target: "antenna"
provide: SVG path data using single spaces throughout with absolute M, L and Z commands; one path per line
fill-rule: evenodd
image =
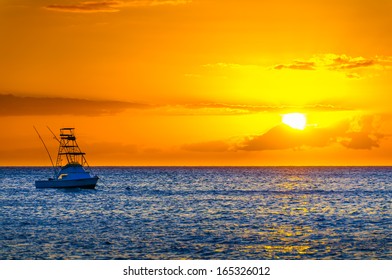
M 34 125 L 33 127 L 37 134 L 39 138 L 43 144 L 48 155 L 50 159 L 52 166 L 53 167 L 55 176 L 56 176 L 56 169 L 54 165 L 53 161 L 45 143 L 40 135 L 38 131 L 35 127 Z
M 51 132 L 54 137 L 54 139 L 58 141 L 60 144 L 60 141 L 57 137 L 49 127 L 48 125 L 47 127 L 50 132 Z

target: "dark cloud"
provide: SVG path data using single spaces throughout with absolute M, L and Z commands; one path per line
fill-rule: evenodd
M 327 67 L 329 67 L 336 70 L 337 69 L 343 70 L 346 69 L 352 69 L 356 68 L 367 67 L 375 65 L 380 63 L 375 59 L 366 59 L 359 57 L 361 58 L 353 58 L 343 55 L 342 55 L 333 59 L 333 63 L 328 64 Z
M 385 137 L 386 136 L 378 134 L 374 135 L 370 135 L 366 133 L 362 132 L 353 132 L 351 133 L 347 133 L 346 136 L 347 138 L 340 141 L 341 144 L 346 147 L 352 149 L 367 149 L 378 148 L 379 146 L 379 140 Z
M 148 6 L 171 5 L 176 5 L 185 4 L 191 2 L 190 0 L 113 0 L 109 1 L 82 1 L 76 4 L 54 4 L 43 7 L 48 10 L 60 12 L 79 13 L 89 13 L 112 12 L 118 12 L 124 7 L 139 7 Z
M 346 76 L 347 78 L 354 79 L 359 79 L 362 77 L 357 73 L 347 73 Z
M 193 115 L 197 116 L 214 115 L 241 115 L 268 112 L 274 112 L 283 113 L 294 110 L 319 111 L 346 111 L 351 109 L 335 105 L 331 103 L 325 103 L 301 106 L 278 105 L 266 104 L 262 105 L 240 104 L 212 103 L 200 103 L 176 105 L 175 104 L 161 105 L 152 105 L 137 103 L 107 100 L 92 100 L 73 98 L 51 97 L 26 97 L 8 94 L 0 94 L 0 116 L 16 116 L 39 115 L 111 115 L 116 114 L 128 109 L 156 109 L 158 114 L 163 114 L 183 116 Z
M 278 70 L 285 69 L 304 70 L 315 70 L 316 64 L 313 62 L 299 61 L 294 62 L 296 63 L 286 65 L 282 64 L 275 66 L 274 69 Z
M 62 12 L 86 13 L 109 12 L 117 12 L 119 11 L 119 7 L 124 2 L 122 1 L 84 1 L 86 2 L 81 2 L 77 4 L 64 5 L 60 4 L 56 4 L 45 6 L 45 9 L 50 10 Z
M 54 98 L 44 97 L 24 97 L 12 95 L 0 95 L 0 116 L 18 116 L 41 115 L 83 115 L 87 116 L 92 115 L 111 115 L 119 113 L 127 109 L 142 109 L 149 108 L 149 106 L 144 104 L 126 102 L 105 100 L 91 100 L 71 98 L 62 98 L 58 97 Z
M 347 129 L 344 125 L 334 128 L 336 129 L 314 128 L 309 127 L 304 130 L 298 130 L 282 124 L 271 129 L 264 134 L 246 139 L 241 145 L 240 149 L 248 151 L 276 150 L 295 149 L 305 147 L 325 147 L 336 141 L 336 137 L 342 132 L 340 131 Z
M 299 149 L 309 147 L 325 147 L 334 144 L 340 144 L 349 149 L 370 149 L 379 147 L 381 140 L 388 136 L 377 132 L 378 128 L 374 124 L 374 119 L 371 117 L 364 117 L 359 120 L 360 124 L 357 127 L 357 131 L 351 131 L 356 124 L 351 121 L 346 121 L 331 127 L 325 128 L 309 127 L 304 130 L 297 130 L 285 125 L 280 125 L 273 128 L 261 135 L 248 138 L 243 141 L 239 146 L 239 150 L 254 151 L 272 150 Z
M 344 121 L 333 126 L 321 128 L 315 127 L 308 127 L 303 130 L 298 130 L 283 124 L 274 127 L 263 134 L 230 141 L 214 141 L 190 144 L 183 147 L 184 150 L 196 152 L 224 152 L 247 151 L 287 150 L 291 149 L 296 150 L 327 147 L 333 145 L 341 145 L 346 148 L 351 149 L 367 149 L 378 148 L 382 139 L 388 138 L 388 135 L 377 132 L 379 130 L 377 117 L 371 116 L 364 116 L 357 119 Z
M 326 111 L 350 111 L 350 108 L 336 105 L 332 103 L 323 103 L 298 106 L 287 105 L 261 104 L 258 105 L 246 104 L 212 103 L 198 103 L 179 105 L 170 105 L 166 106 L 166 113 L 172 115 L 239 115 L 268 112 L 273 112 L 284 113 L 290 111 L 301 111 L 305 110 L 308 112 L 315 111 L 319 112 Z
M 371 58 L 355 57 L 351 57 L 346 55 L 326 54 L 325 55 L 315 56 L 310 59 L 306 60 L 298 60 L 293 63 L 289 64 L 280 64 L 273 67 L 276 70 L 288 69 L 297 70 L 321 70 L 321 69 L 333 71 L 348 71 L 361 68 L 369 68 L 375 66 L 381 66 L 390 67 L 392 58 L 390 57 L 375 57 Z M 347 77 L 352 78 L 357 78 L 359 74 L 355 73 L 349 72 L 348 73 Z

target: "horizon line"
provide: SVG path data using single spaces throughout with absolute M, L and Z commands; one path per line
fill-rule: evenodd
M 88 167 L 92 169 L 97 168 L 132 168 L 130 167 L 139 168 L 230 168 L 236 167 L 239 168 L 263 168 L 280 167 L 278 168 L 285 167 L 344 167 L 392 167 L 392 165 L 97 165 Z M 0 165 L 0 168 L 18 168 L 16 167 L 25 168 L 53 168 L 53 166 L 45 165 L 46 166 L 40 165 Z

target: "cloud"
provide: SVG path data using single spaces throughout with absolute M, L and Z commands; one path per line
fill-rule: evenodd
M 44 97 L 24 97 L 12 95 L 0 95 L 0 117 L 9 116 L 49 115 L 111 115 L 119 113 L 127 109 L 140 109 L 149 108 L 149 105 L 143 104 L 117 101 L 105 100 L 93 100 L 70 98 L 62 98 L 58 97 L 54 98 Z
M 315 56 L 307 60 L 298 60 L 293 63 L 289 64 L 280 64 L 273 67 L 273 69 L 278 70 L 288 69 L 295 70 L 317 70 L 340 71 L 346 73 L 346 77 L 351 78 L 358 78 L 360 77 L 359 73 L 353 72 L 355 70 L 368 69 L 372 69 L 381 70 L 390 69 L 392 65 L 392 57 L 378 57 L 378 56 L 370 58 L 358 57 L 353 57 L 342 54 L 343 55 L 331 54 L 326 54 L 322 55 Z
M 351 57 L 344 55 L 329 55 L 324 58 L 324 66 L 329 68 L 333 70 L 337 70 L 352 69 L 357 68 L 368 67 L 376 65 L 381 63 L 377 58 L 367 59 L 366 59 L 362 57 Z
M 275 150 L 312 148 L 323 147 L 329 146 L 335 144 L 339 144 L 350 149 L 370 149 L 379 147 L 381 140 L 388 136 L 378 132 L 379 128 L 377 124 L 377 117 L 369 116 L 363 116 L 358 119 L 344 121 L 331 127 L 325 128 L 309 127 L 302 131 L 294 129 L 283 124 L 275 127 L 263 134 L 245 139 L 239 146 L 239 150 L 252 151 Z
M 211 69 L 215 68 L 222 69 L 227 69 L 238 70 L 246 68 L 248 69 L 255 68 L 259 68 L 262 66 L 255 64 L 245 64 L 227 63 L 219 62 L 217 63 L 211 63 L 202 65 L 202 67 L 207 68 L 211 68 Z
M 230 72 L 234 75 L 233 78 L 238 77 L 239 73 L 248 77 L 252 77 L 256 78 L 262 75 L 266 75 L 265 71 L 277 70 L 278 71 L 326 71 L 342 73 L 344 74 L 346 78 L 357 79 L 368 76 L 372 77 L 381 71 L 390 70 L 392 69 L 392 56 L 381 56 L 367 57 L 367 58 L 360 56 L 354 57 L 343 54 L 323 54 L 319 55 L 315 55 L 307 59 L 298 59 L 288 63 L 280 63 L 275 65 L 245 64 L 221 62 L 205 64 L 201 65 L 208 75 L 211 70 L 213 74 L 220 70 L 225 74 L 222 78 L 229 79 Z M 200 73 L 198 74 L 193 74 L 193 76 L 202 77 Z
M 79 2 L 75 4 L 54 4 L 43 7 L 48 10 L 60 12 L 81 13 L 96 13 L 105 12 L 103 13 L 112 12 L 120 12 L 121 8 L 128 7 L 143 7 L 150 6 L 173 5 L 177 5 L 186 4 L 192 2 L 189 0 L 127 0 L 111 0 L 107 1 L 85 1 Z
M 192 0 L 144 0 L 146 1 L 139 0 L 141 1 L 136 0 L 132 2 L 145 2 L 145 5 L 153 6 L 168 5 L 179 5 L 188 4 L 192 2 Z
M 354 79 L 359 79 L 362 77 L 357 73 L 353 72 L 351 73 L 347 73 L 346 76 L 347 78 Z
M 212 103 L 192 103 L 194 104 L 168 105 L 157 108 L 162 114 L 183 116 L 192 115 L 202 116 L 211 115 L 239 115 L 254 114 L 268 112 L 277 112 L 284 113 L 290 111 L 305 111 L 310 112 L 315 111 L 319 112 L 326 111 L 332 112 L 333 111 L 347 111 L 352 110 L 351 108 L 339 106 L 331 103 L 322 103 L 299 106 L 285 105 L 263 104 L 256 105 L 248 104 Z
M 304 130 L 298 130 L 283 124 L 277 125 L 261 135 L 250 136 L 234 139 L 195 143 L 182 146 L 184 150 L 195 152 L 230 152 L 245 151 L 250 152 L 255 151 L 298 150 L 302 150 L 312 148 L 321 148 L 336 145 L 340 145 L 348 149 L 367 150 L 380 147 L 380 141 L 390 136 L 379 132 L 378 117 L 370 116 L 363 116 L 359 118 L 343 121 L 334 125 L 335 126 L 321 128 L 317 127 L 308 127 Z
M 378 148 L 379 146 L 379 140 L 385 137 L 385 136 L 380 134 L 372 135 L 362 132 L 353 132 L 351 133 L 347 133 L 346 137 L 347 138 L 340 141 L 340 142 L 344 147 L 352 149 L 365 149 Z
M 316 66 L 314 62 L 307 62 L 301 61 L 297 61 L 292 64 L 290 64 L 286 65 L 282 64 L 275 66 L 274 69 L 278 70 L 285 69 L 304 70 L 315 70 L 315 66 Z
M 134 155 L 140 153 L 140 147 L 134 144 L 126 144 L 118 142 L 95 142 L 87 148 L 86 152 L 87 152 L 95 157 L 100 158 L 110 159 L 111 158 L 117 158 L 121 156 L 129 156 Z
M 315 111 L 320 112 L 325 111 L 329 112 L 336 111 L 347 111 L 352 109 L 328 103 L 323 103 L 301 106 L 297 106 L 266 104 L 255 105 L 249 104 L 210 103 L 171 104 L 157 104 L 153 105 L 149 104 L 107 100 L 93 100 L 73 98 L 53 97 L 42 97 L 20 96 L 9 94 L 0 94 L 0 116 L 17 116 L 40 115 L 111 115 L 123 112 L 128 109 L 149 109 L 149 113 L 161 115 L 188 116 L 219 116 L 242 115 L 270 112 L 284 113 L 290 111 L 301 111 L 305 110 L 308 112 Z
M 337 136 L 342 133 L 345 127 L 338 127 L 334 129 L 318 128 L 308 128 L 302 131 L 294 129 L 285 125 L 279 125 L 274 127 L 262 135 L 251 137 L 243 141 L 239 148 L 240 150 L 251 151 L 276 150 L 295 149 L 300 149 L 304 147 L 324 147 L 334 143 Z
M 293 70 L 329 70 L 334 71 L 345 70 L 349 70 L 361 68 L 380 67 L 389 69 L 392 68 L 392 57 L 384 56 L 377 56 L 369 58 L 360 57 L 353 57 L 343 54 L 324 54 L 320 55 L 316 55 L 308 59 L 299 59 L 287 64 L 282 63 L 271 67 L 273 69 L 278 70 L 290 69 Z M 257 64 L 243 64 L 219 62 L 217 63 L 211 63 L 202 65 L 202 67 L 212 69 L 228 69 L 232 70 L 257 69 L 261 70 L 267 68 Z M 267 69 L 271 69 L 269 66 Z
M 230 144 L 224 141 L 207 141 L 209 142 L 204 142 L 188 144 L 182 146 L 182 149 L 187 151 L 198 152 L 224 152 L 228 151 L 232 149 Z
M 66 5 L 58 4 L 48 5 L 44 7 L 45 9 L 54 11 L 63 12 L 86 13 L 110 12 L 118 12 L 123 3 L 123 1 L 88 1 L 84 2 L 80 2 L 77 4 L 70 5 Z

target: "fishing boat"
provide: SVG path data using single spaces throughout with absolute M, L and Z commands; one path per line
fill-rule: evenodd
M 91 175 L 90 169 L 85 157 L 85 153 L 81 151 L 76 141 L 74 130 L 74 128 L 60 128 L 60 139 L 58 139 L 54 133 L 49 129 L 59 143 L 58 155 L 57 156 L 56 165 L 54 165 L 51 156 L 44 142 L 36 129 L 35 129 L 44 146 L 47 151 L 53 167 L 55 176 L 46 180 L 41 180 L 35 181 L 36 188 L 71 188 L 94 189 L 99 178 L 96 176 Z

